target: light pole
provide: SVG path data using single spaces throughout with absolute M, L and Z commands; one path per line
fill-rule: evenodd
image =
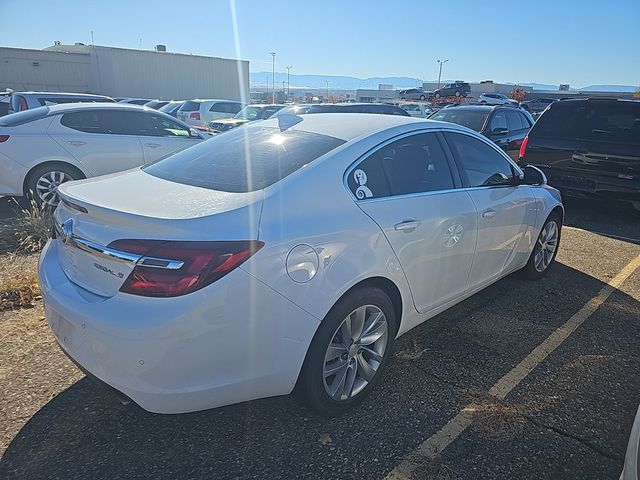
M 437 87 L 439 90 L 441 81 L 441 76 L 443 64 L 449 61 L 449 59 L 442 60 L 438 59 L 437 61 L 439 64 L 439 70 L 438 83 Z
M 289 100 L 290 94 L 290 69 L 294 67 L 292 66 L 288 66 L 286 67 L 287 73 L 287 100 Z
M 274 52 L 269 53 L 272 57 L 272 102 L 275 103 L 275 63 L 276 53 Z
M 329 81 L 327 80 L 325 81 L 326 85 L 327 94 L 326 97 L 326 101 L 328 104 L 329 98 Z

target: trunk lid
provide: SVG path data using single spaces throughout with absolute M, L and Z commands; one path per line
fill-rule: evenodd
M 108 248 L 113 241 L 121 239 L 195 241 L 256 240 L 263 196 L 262 191 L 246 193 L 230 193 L 185 185 L 151 176 L 140 170 L 126 172 L 65 184 L 59 189 L 61 200 L 54 217 L 57 233 L 56 244 L 60 265 L 71 281 L 92 293 L 107 297 L 114 296 L 134 268 L 137 255 Z

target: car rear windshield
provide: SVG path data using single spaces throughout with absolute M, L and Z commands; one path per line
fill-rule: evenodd
M 0 126 L 8 127 L 9 126 L 14 126 L 26 123 L 40 118 L 44 118 L 49 112 L 49 107 L 38 107 L 36 108 L 27 110 L 11 114 L 4 117 L 0 118 Z
M 182 105 L 181 103 L 177 102 L 170 102 L 165 105 L 158 109 L 158 110 L 162 112 L 169 113 L 178 108 Z
M 198 111 L 200 108 L 200 102 L 192 101 L 186 101 L 180 108 L 181 111 Z
M 532 129 L 532 137 L 555 139 L 580 139 L 592 141 L 612 142 L 640 144 L 640 102 L 630 101 L 604 101 L 600 100 L 588 101 L 573 101 L 569 100 L 552 103 L 549 109 L 541 116 Z
M 488 115 L 489 110 L 474 110 L 452 109 L 444 109 L 437 112 L 429 118 L 432 120 L 444 121 L 460 125 L 465 126 L 479 132 L 482 130 Z
M 250 192 L 266 188 L 284 178 L 344 143 L 341 139 L 314 133 L 290 130 L 282 132 L 278 129 L 256 126 L 232 130 L 144 168 L 145 173 L 167 180 L 188 185 L 229 192 Z

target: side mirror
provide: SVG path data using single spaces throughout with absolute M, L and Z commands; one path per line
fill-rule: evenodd
M 199 132 L 195 129 L 194 128 L 190 128 L 189 131 L 189 137 L 192 138 L 196 138 L 201 139 L 202 137 Z
M 528 185 L 547 185 L 547 180 L 546 175 L 538 168 L 531 165 L 527 165 L 524 169 L 524 175 L 522 183 Z

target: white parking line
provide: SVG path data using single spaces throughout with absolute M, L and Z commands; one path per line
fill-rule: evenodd
M 634 271 L 640 267 L 640 254 L 629 263 L 592 298 L 566 322 L 553 332 L 515 367 L 494 384 L 489 390 L 490 395 L 502 400 L 535 368 L 551 353 L 559 346 L 603 304 L 608 298 Z M 473 423 L 475 410 L 472 404 L 463 409 L 441 429 L 425 441 L 386 476 L 385 480 L 406 480 L 410 479 L 415 469 L 426 460 L 431 460 L 439 454 Z

